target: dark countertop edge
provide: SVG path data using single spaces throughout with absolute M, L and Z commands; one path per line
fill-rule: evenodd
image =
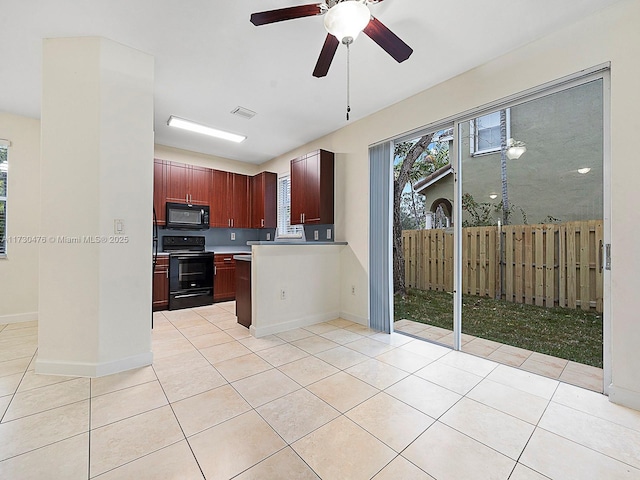
M 239 255 L 234 255 L 234 257 L 233 258 L 238 261 L 246 261 L 251 262 L 252 260 L 252 255 L 250 254 L 243 254 Z
M 343 246 L 348 244 L 348 242 L 333 242 L 311 241 L 304 242 L 302 241 L 248 241 L 247 244 L 250 245 L 264 245 L 271 246 L 269 245 L 288 246 L 298 245 L 315 246 L 329 246 L 334 245 L 339 246 Z

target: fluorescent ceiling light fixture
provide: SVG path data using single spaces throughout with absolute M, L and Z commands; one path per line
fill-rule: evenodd
M 579 174 L 588 174 L 586 173 L 590 172 L 591 168 L 587 167 L 585 167 L 577 170 Z
M 497 194 L 493 193 L 489 195 L 489 198 L 494 199 L 495 199 L 499 196 Z
M 170 116 L 167 124 L 170 126 L 184 129 L 189 131 L 227 140 L 238 143 L 243 141 L 248 137 L 220 130 L 197 123 L 174 116 Z

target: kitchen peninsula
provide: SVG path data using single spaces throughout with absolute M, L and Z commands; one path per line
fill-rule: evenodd
M 251 322 L 250 331 L 253 336 L 260 337 L 338 318 L 340 310 L 340 254 L 347 242 L 250 241 L 251 251 Z

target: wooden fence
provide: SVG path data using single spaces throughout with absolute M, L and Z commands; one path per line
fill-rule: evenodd
M 487 227 L 470 227 L 462 229 L 462 278 L 463 294 L 498 298 L 517 303 L 533 304 L 546 307 L 559 306 L 602 312 L 603 288 L 602 257 L 603 223 L 600 219 L 555 224 L 519 225 L 502 226 L 500 236 L 497 226 Z M 424 290 L 453 291 L 453 234 L 443 230 L 403 230 L 406 283 L 408 287 Z

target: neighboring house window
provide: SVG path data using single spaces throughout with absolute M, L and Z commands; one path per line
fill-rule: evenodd
M 6 255 L 6 220 L 7 188 L 7 184 L 8 164 L 7 160 L 8 148 L 8 142 L 0 141 L 0 256 Z
M 277 214 L 277 229 L 276 236 L 293 235 L 301 235 L 303 227 L 299 225 L 290 226 L 291 196 L 290 175 L 282 176 L 278 179 L 278 194 L 277 203 L 278 207 Z
M 500 151 L 502 139 L 500 132 L 500 110 L 486 115 L 476 118 L 470 122 L 470 129 L 472 137 L 470 143 L 472 155 L 478 155 L 497 152 Z M 510 109 L 506 109 L 506 139 L 510 138 Z

